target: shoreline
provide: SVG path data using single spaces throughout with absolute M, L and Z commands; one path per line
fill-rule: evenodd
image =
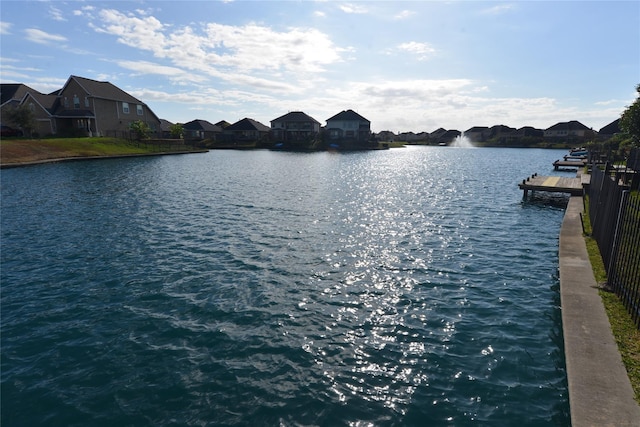
M 137 157 L 145 157 L 156 156 L 173 155 L 196 154 L 201 154 L 210 151 L 206 149 L 201 150 L 183 151 L 148 153 L 131 154 L 109 155 L 83 156 L 74 156 L 54 158 L 30 161 L 23 161 L 7 163 L 0 163 L 0 169 L 5 169 L 23 167 L 40 165 L 44 164 L 65 162 L 94 160 L 115 159 Z
M 634 393 L 611 329 L 592 269 L 583 235 L 580 215 L 583 209 L 583 196 L 572 196 L 566 209 L 559 236 L 559 269 L 562 324 L 571 421 L 574 426 L 640 426 L 640 407 L 634 398 Z

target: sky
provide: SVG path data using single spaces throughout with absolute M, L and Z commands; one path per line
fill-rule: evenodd
M 432 132 L 438 128 L 464 130 L 477 126 L 532 126 L 545 129 L 559 122 L 577 120 L 596 131 L 618 118 L 637 97 L 636 87 L 640 82 L 640 1 L 342 1 L 338 0 L 270 1 L 144 1 L 1 1 L 0 6 L 0 83 L 23 83 L 46 94 L 61 88 L 71 75 L 110 82 L 146 103 L 159 117 L 178 124 L 201 118 L 213 123 L 223 120 L 233 123 L 247 116 L 269 126 L 270 121 L 292 111 L 303 111 L 324 125 L 329 117 L 349 108 L 370 120 L 373 132 Z

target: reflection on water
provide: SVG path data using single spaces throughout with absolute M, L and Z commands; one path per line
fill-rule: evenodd
M 3 425 L 68 424 L 201 425 L 205 424 L 358 425 L 512 425 L 525 419 L 534 424 L 567 424 L 569 419 L 558 307 L 557 240 L 563 207 L 522 201 L 516 182 L 533 172 L 546 173 L 557 153 L 541 150 L 461 149 L 410 147 L 382 152 L 344 154 L 223 151 L 202 155 L 65 164 L 2 171 L 2 359 Z

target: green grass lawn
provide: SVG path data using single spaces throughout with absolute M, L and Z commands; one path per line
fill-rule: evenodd
M 84 138 L 16 139 L 3 139 L 0 144 L 0 161 L 3 165 L 33 162 L 54 159 L 81 157 L 92 157 L 147 154 L 156 154 L 164 152 L 195 151 L 189 146 L 179 144 L 134 142 L 130 142 L 126 140 L 106 137 L 88 137 Z
M 619 298 L 613 293 L 600 289 L 599 293 L 602 299 L 605 310 L 608 316 L 612 331 L 635 394 L 635 400 L 640 404 L 640 331 L 632 320 L 630 315 Z M 588 252 L 596 281 L 599 285 L 607 281 L 606 272 L 598 246 L 595 240 L 588 235 L 591 233 L 591 226 L 588 214 L 588 200 L 587 202 L 586 214 L 583 217 L 586 235 L 585 238 Z

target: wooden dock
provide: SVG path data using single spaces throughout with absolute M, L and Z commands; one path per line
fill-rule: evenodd
M 530 177 L 522 181 L 522 183 L 518 184 L 520 189 L 524 190 L 523 198 L 527 197 L 529 191 L 535 192 L 536 191 L 562 193 L 568 193 L 572 195 L 583 195 L 583 184 L 588 184 L 582 176 L 573 178 L 556 176 L 539 176 L 535 174 Z M 584 176 L 589 177 L 589 175 Z
M 578 169 L 587 165 L 587 159 L 565 160 L 567 159 L 563 160 L 556 160 L 553 164 L 555 170 L 570 168 L 578 168 Z

